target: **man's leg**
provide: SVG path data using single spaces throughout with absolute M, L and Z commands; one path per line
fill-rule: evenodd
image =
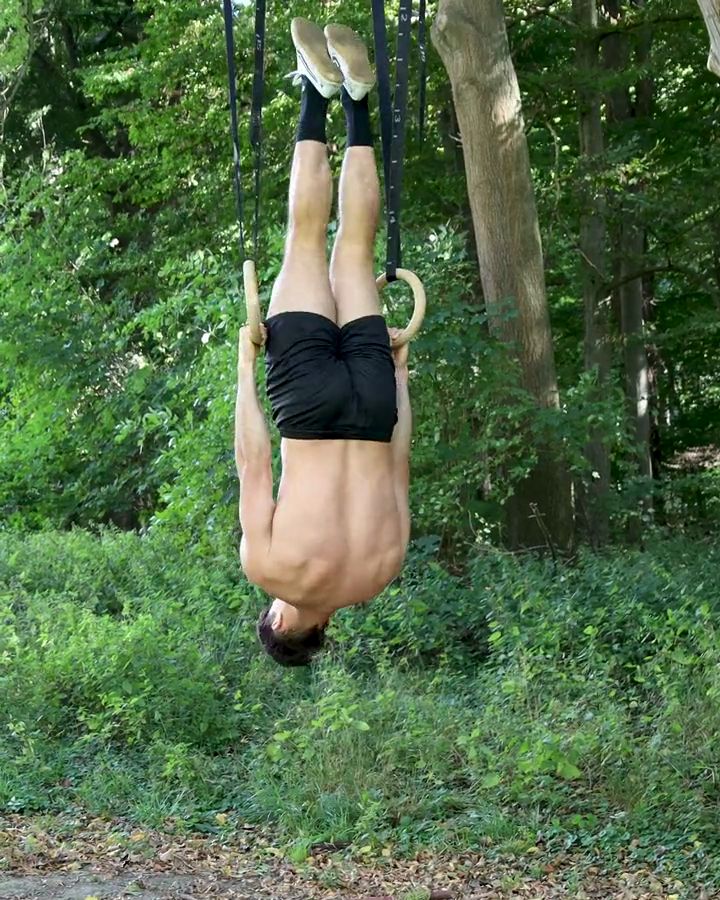
M 325 123 L 328 102 L 307 79 L 303 78 L 300 120 L 292 165 L 289 198 L 289 217 L 283 264 L 274 286 L 268 314 L 273 315 L 283 312 L 298 311 L 316 312 L 334 320 L 336 316 L 335 303 L 330 285 L 326 253 L 327 228 L 332 202 L 332 180 L 327 154 Z
M 374 243 L 380 208 L 380 187 L 371 136 L 367 96 L 354 102 L 343 87 L 342 98 L 348 129 L 348 142 L 340 179 L 339 226 L 332 257 L 330 279 L 337 308 L 337 322 L 341 326 L 359 317 L 380 314 L 380 303 L 375 285 L 374 264 Z

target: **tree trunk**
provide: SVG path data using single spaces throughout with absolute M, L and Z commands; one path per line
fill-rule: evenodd
M 634 198 L 643 191 L 642 182 L 627 181 L 624 198 L 620 205 L 620 225 L 615 234 L 618 284 L 618 296 L 625 376 L 625 390 L 629 419 L 634 440 L 638 475 L 648 479 L 652 478 L 651 429 L 651 396 L 650 373 L 645 338 L 643 275 L 646 258 L 646 231 L 638 213 L 638 203 Z M 641 131 L 643 123 L 652 114 L 653 84 L 650 78 L 641 78 L 634 85 L 634 99 L 630 94 L 628 82 L 622 81 L 609 92 L 607 99 L 608 121 L 622 127 L 631 119 L 634 128 Z M 608 36 L 604 43 L 604 58 L 606 66 L 619 79 L 629 66 L 642 69 L 648 61 L 652 42 L 652 31 L 646 25 L 633 32 L 634 47 L 627 33 L 617 32 Z M 621 0 L 605 0 L 604 7 L 611 21 L 621 20 L 623 11 Z M 629 537 L 639 539 L 643 530 L 640 515 L 631 520 Z M 652 499 L 648 496 L 639 511 L 652 509 Z M 642 6 L 645 0 L 633 0 L 632 6 Z
M 639 475 L 652 478 L 652 470 L 650 446 L 651 425 L 650 412 L 650 376 L 645 342 L 643 310 L 644 306 L 642 277 L 630 278 L 631 274 L 637 272 L 644 258 L 645 238 L 644 229 L 637 224 L 632 214 L 628 214 L 621 228 L 622 256 L 620 268 L 621 280 L 628 279 L 620 286 L 621 327 L 623 339 L 626 394 L 630 418 L 633 423 Z
M 598 18 L 596 0 L 573 0 L 573 14 L 579 29 L 576 47 L 576 60 L 579 82 L 577 92 L 580 147 L 586 177 L 582 180 L 579 247 L 584 311 L 584 369 L 594 375 L 596 388 L 592 398 L 602 399 L 606 389 L 611 367 L 611 347 L 609 339 L 609 310 L 611 301 L 608 291 L 606 205 L 604 193 L 594 182 L 604 153 L 604 140 L 600 92 L 598 88 L 599 56 Z M 590 471 L 589 485 L 581 490 L 588 536 L 595 547 L 608 541 L 609 535 L 608 500 L 610 481 L 610 457 L 602 433 L 594 431 L 584 451 Z
M 708 33 L 710 41 L 710 50 L 707 65 L 709 70 L 720 77 L 720 0 L 698 0 L 698 4 L 702 13 Z
M 558 408 L 559 402 L 543 270 L 543 257 L 518 85 L 511 59 L 501 0 L 440 0 L 432 37 L 450 78 L 462 141 L 468 190 L 475 230 L 480 271 L 491 334 L 516 348 L 523 383 L 540 407 Z M 508 512 L 508 538 L 511 546 L 537 546 L 552 543 L 565 549 L 572 540 L 572 502 L 569 476 L 563 464 L 547 448 L 538 448 L 538 463 L 516 491 Z
M 646 326 L 646 350 L 648 362 L 648 379 L 650 403 L 650 453 L 652 477 L 657 481 L 661 476 L 662 463 L 661 418 L 661 396 L 662 392 L 661 375 L 665 369 L 663 349 L 653 340 L 649 340 L 649 332 L 656 333 L 657 305 L 655 297 L 656 279 L 654 272 L 648 271 L 642 278 L 643 304 L 643 313 Z M 647 238 L 645 250 L 647 253 Z

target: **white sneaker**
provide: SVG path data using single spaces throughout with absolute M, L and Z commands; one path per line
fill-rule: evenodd
M 363 99 L 375 85 L 375 76 L 369 61 L 367 49 L 361 38 L 351 28 L 341 25 L 327 25 L 324 30 L 330 57 L 342 73 L 345 88 L 353 100 L 357 101 Z
M 329 56 L 325 37 L 320 27 L 302 17 L 295 17 L 291 24 L 291 35 L 297 54 L 297 71 L 291 74 L 296 84 L 300 80 L 300 76 L 306 76 L 323 97 L 330 98 L 338 94 L 342 85 L 343 76 Z

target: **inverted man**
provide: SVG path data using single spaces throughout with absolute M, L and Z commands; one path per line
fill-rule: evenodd
M 301 110 L 290 180 L 289 220 L 283 264 L 274 288 L 265 329 L 268 397 L 282 438 L 282 478 L 274 502 L 270 439 L 257 393 L 254 367 L 258 350 L 245 326 L 240 335 L 235 449 L 240 482 L 241 558 L 246 577 L 276 599 L 258 620 L 258 635 L 268 653 L 282 665 L 305 665 L 322 645 L 326 624 L 335 610 L 371 600 L 401 571 L 410 530 L 408 493 L 411 416 L 407 382 L 407 348 L 391 349 L 391 337 L 381 313 L 374 273 L 374 240 L 379 219 L 380 191 L 370 128 L 367 94 L 375 82 L 364 45 L 349 28 L 329 25 L 324 32 L 305 19 L 293 19 L 292 29 L 302 87 Z M 346 116 L 347 144 L 340 180 L 338 230 L 329 268 L 326 256 L 327 229 L 332 203 L 332 178 L 327 155 L 325 123 L 329 99 L 340 92 Z

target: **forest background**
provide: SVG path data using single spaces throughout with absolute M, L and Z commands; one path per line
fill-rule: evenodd
M 412 345 L 413 453 L 413 542 L 405 575 L 368 609 L 349 612 L 333 629 L 334 649 L 314 673 L 280 673 L 258 656 L 251 628 L 262 599 L 237 570 L 237 488 L 232 449 L 236 335 L 244 319 L 234 212 L 221 9 L 215 1 L 4 0 L 0 44 L 0 805 L 21 812 L 79 807 L 158 823 L 172 816 L 194 828 L 230 810 L 239 820 L 271 821 L 287 842 L 348 839 L 364 847 L 578 848 L 612 862 L 621 853 L 710 882 L 717 874 L 720 662 L 717 522 L 720 503 L 720 317 L 720 84 L 706 68 L 708 38 L 698 7 L 688 1 L 585 3 L 432 4 L 425 140 L 409 125 L 403 215 L 405 262 L 425 280 L 430 306 L 422 336 Z M 288 34 L 291 14 L 345 22 L 370 35 L 369 8 L 303 0 L 269 8 L 259 275 L 265 300 L 281 260 L 290 150 L 299 103 L 287 75 L 294 65 Z M 246 122 L 251 85 L 252 9 L 236 8 L 239 89 Z M 494 128 L 499 69 L 521 91 L 506 135 Z M 334 106 L 329 126 L 332 165 L 338 168 L 344 146 L 342 110 Z M 538 227 L 544 256 L 511 252 L 516 235 Z M 391 288 L 389 317 L 399 325 L 410 311 L 400 289 Z M 521 286 L 532 264 L 542 274 L 529 296 Z M 512 177 L 483 177 L 483 158 Z M 241 131 L 247 183 L 251 155 L 245 126 Z M 507 273 L 507 291 L 489 287 L 500 269 Z

